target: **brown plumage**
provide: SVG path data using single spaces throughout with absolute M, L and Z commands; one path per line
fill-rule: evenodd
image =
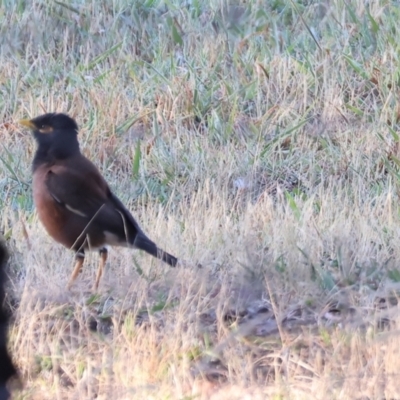
M 30 120 L 21 120 L 21 124 L 30 128 L 37 143 L 37 149 L 33 162 L 33 197 L 40 220 L 51 237 L 76 253 L 76 262 L 68 287 L 73 283 L 83 266 L 85 250 L 98 250 L 100 255 L 100 263 L 94 287 L 97 289 L 107 258 L 106 245 L 132 247 L 143 250 L 173 267 L 177 265 L 177 258 L 159 248 L 144 233 L 131 214 L 114 194 L 94 164 L 81 154 L 78 139 L 78 127 L 75 121 L 66 114 L 49 113 Z

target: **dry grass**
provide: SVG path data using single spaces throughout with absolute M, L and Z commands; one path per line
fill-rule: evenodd
M 63 2 L 18 0 L 0 2 L 0 184 L 1 230 L 12 253 L 10 303 L 15 309 L 15 320 L 10 333 L 10 345 L 26 386 L 14 396 L 20 399 L 399 399 L 400 356 L 398 298 L 400 291 L 400 252 L 398 191 L 400 175 L 399 138 L 399 5 L 390 1 L 359 1 L 235 2 L 236 6 L 223 1 L 145 1 L 107 0 Z M 44 111 L 69 112 L 80 124 L 83 152 L 97 164 L 112 187 L 137 218 L 151 238 L 186 262 L 174 271 L 145 255 L 121 249 L 113 249 L 99 294 L 89 293 L 98 258 L 93 254 L 72 293 L 64 289 L 72 267 L 72 254 L 51 241 L 37 220 L 30 193 L 30 164 L 34 149 L 33 139 L 17 125 L 18 119 L 40 114 Z

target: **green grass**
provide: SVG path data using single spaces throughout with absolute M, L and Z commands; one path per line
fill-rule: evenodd
M 25 385 L 15 398 L 44 399 L 131 399 L 336 398 L 398 398 L 399 350 L 397 304 L 400 277 L 399 204 L 400 159 L 399 146 L 399 5 L 390 1 L 273 2 L 177 1 L 76 0 L 72 1 L 0 1 L 0 229 L 12 254 L 10 296 L 16 306 L 9 342 Z M 40 225 L 32 202 L 30 166 L 35 147 L 32 137 L 17 123 L 20 118 L 34 117 L 46 111 L 67 112 L 78 120 L 82 150 L 100 169 L 111 186 L 153 240 L 185 262 L 174 271 L 143 254 L 116 248 L 112 250 L 98 296 L 90 294 L 98 256 L 89 255 L 83 273 L 71 293 L 64 289 L 73 266 L 72 253 L 51 241 Z

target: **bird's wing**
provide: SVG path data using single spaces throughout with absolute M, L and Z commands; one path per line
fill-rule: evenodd
M 132 245 L 137 234 L 143 232 L 131 214 L 122 203 L 111 191 L 106 182 L 97 169 L 91 162 L 85 159 L 85 168 L 72 168 L 61 165 L 52 166 L 47 174 L 46 183 L 48 190 L 55 201 L 73 213 L 86 219 L 88 223 L 95 220 L 97 226 L 129 241 Z
M 119 199 L 116 195 L 111 192 L 109 197 L 110 201 L 113 206 L 131 225 L 135 227 L 137 231 L 141 231 L 141 229 L 139 225 L 134 218 L 130 212 Z
M 95 167 L 94 168 L 69 168 L 65 165 L 54 165 L 48 171 L 45 182 L 48 190 L 50 194 L 56 202 L 63 206 L 70 211 L 79 216 L 91 219 L 98 213 L 101 208 L 105 208 L 108 201 L 108 197 L 110 191 L 107 184 Z

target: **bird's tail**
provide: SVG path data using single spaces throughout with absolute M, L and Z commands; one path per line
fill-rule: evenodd
M 157 258 L 168 264 L 172 267 L 175 267 L 178 261 L 178 259 L 172 255 L 158 248 L 155 243 L 142 233 L 138 233 L 135 238 L 134 245 L 137 248 L 143 250 L 148 253 Z

